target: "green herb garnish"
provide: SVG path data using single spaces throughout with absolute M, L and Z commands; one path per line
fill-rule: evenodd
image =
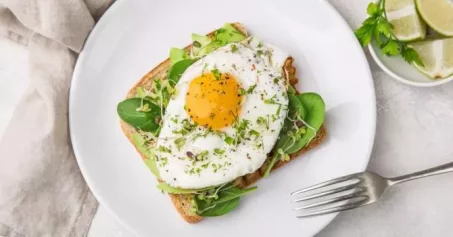
M 262 134 L 257 131 L 252 129 L 251 131 L 250 129 L 250 134 L 251 136 L 255 136 L 255 138 L 257 138 Z
M 220 74 L 221 74 L 219 70 L 216 68 L 210 71 L 213 73 L 213 74 L 216 80 L 219 80 L 220 78 Z
M 273 95 L 271 98 L 267 99 L 264 100 L 264 103 L 267 104 L 277 104 L 276 97 L 276 95 Z
M 254 187 L 246 189 L 242 189 L 237 187 L 232 184 L 227 184 L 213 190 L 209 190 L 195 195 L 195 200 L 196 212 L 198 215 L 207 217 L 220 216 L 225 214 L 236 208 L 239 202 L 240 197 L 245 195 L 256 190 L 258 187 Z
M 195 156 L 195 159 L 198 161 L 202 161 L 206 159 L 209 153 L 207 150 L 205 150 L 199 153 L 199 154 Z
M 159 146 L 158 149 L 159 151 L 167 153 L 171 153 L 171 150 L 168 148 L 164 146 Z
M 255 84 L 253 85 L 248 88 L 246 93 L 249 94 L 253 93 L 254 89 L 258 86 Z
M 235 140 L 234 138 L 228 136 L 226 137 L 225 137 L 224 141 L 229 145 L 230 145 L 234 144 Z
M 269 130 L 269 120 L 268 116 L 267 118 L 260 116 L 257 119 L 257 124 L 261 125 L 265 125 L 267 130 L 268 128 Z
M 225 150 L 224 149 L 216 148 L 214 150 L 214 154 L 219 156 L 224 154 L 225 152 Z
M 178 150 L 180 150 L 184 144 L 185 144 L 187 139 L 184 137 L 180 137 L 182 138 L 175 139 L 175 141 L 174 142 Z
M 400 54 L 404 59 L 404 60 L 410 64 L 414 63 L 424 67 L 424 65 L 418 53 L 414 49 L 409 47 L 407 43 L 398 40 L 393 32 L 394 26 L 389 21 L 386 14 L 385 5 L 385 0 L 378 0 L 378 3 L 371 3 L 368 5 L 367 12 L 369 16 L 355 32 L 356 36 L 363 47 L 367 46 L 373 38 L 378 43 L 382 52 L 389 56 L 395 56 Z
M 181 120 L 182 128 L 178 130 L 174 130 L 173 133 L 176 134 L 180 134 L 184 136 L 192 132 L 197 126 L 196 124 L 192 124 L 189 120 L 188 118 Z
M 230 45 L 231 49 L 231 53 L 232 51 L 233 53 L 237 51 L 238 49 L 237 45 L 233 44 Z

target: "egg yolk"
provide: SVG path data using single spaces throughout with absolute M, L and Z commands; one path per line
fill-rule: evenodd
M 218 73 L 208 72 L 210 73 L 205 73 L 191 81 L 186 96 L 186 111 L 193 121 L 200 125 L 216 130 L 226 127 L 234 123 L 240 110 L 242 96 L 239 92 L 240 87 L 236 79 L 230 73 Z

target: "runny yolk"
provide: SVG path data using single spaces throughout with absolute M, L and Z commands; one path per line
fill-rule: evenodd
M 210 72 L 209 73 L 205 73 L 191 81 L 189 87 L 186 97 L 186 111 L 192 120 L 198 124 L 215 130 L 218 130 L 234 123 L 240 110 L 240 107 L 242 96 L 239 92 L 240 87 L 235 78 L 230 73 L 223 73 L 217 76 Z

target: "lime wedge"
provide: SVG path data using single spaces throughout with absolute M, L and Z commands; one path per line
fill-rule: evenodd
M 453 1 L 449 0 L 415 0 L 417 7 L 419 13 L 426 23 L 434 30 L 440 34 L 447 36 L 453 36 Z
M 387 0 L 385 3 L 386 12 L 388 20 L 392 23 L 394 27 L 393 32 L 397 39 L 401 41 L 411 41 L 424 39 L 426 35 L 426 25 L 418 14 L 415 5 L 414 0 Z
M 446 78 L 453 75 L 453 38 L 444 39 L 428 40 L 409 44 L 409 46 L 415 49 L 418 53 L 424 63 L 424 67 L 414 64 L 417 69 L 424 74 L 433 79 L 441 79 Z

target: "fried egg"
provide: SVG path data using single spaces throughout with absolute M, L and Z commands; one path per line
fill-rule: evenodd
M 156 147 L 155 156 L 161 179 L 166 183 L 174 187 L 189 189 L 201 188 L 220 185 L 231 181 L 238 177 L 254 172 L 262 166 L 276 142 L 288 111 L 287 83 L 282 69 L 288 54 L 273 45 L 261 42 L 255 38 L 249 38 L 242 42 L 229 44 L 216 50 L 195 62 L 184 72 L 175 87 L 175 93 L 167 106 Z

